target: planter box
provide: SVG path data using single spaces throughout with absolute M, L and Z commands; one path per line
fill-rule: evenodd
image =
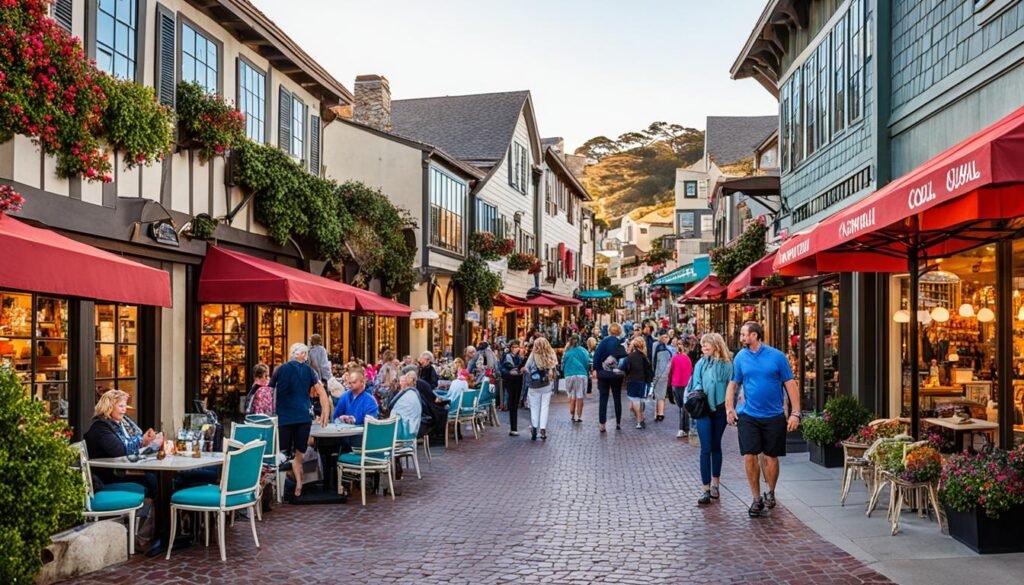
M 798 430 L 791 432 L 787 432 L 786 441 L 786 451 L 788 454 L 797 453 L 803 453 L 808 451 L 808 444 L 803 437 L 801 432 Z
M 831 468 L 842 467 L 845 459 L 843 448 L 832 445 L 823 446 L 808 441 L 808 450 L 810 454 L 810 459 L 812 462 L 827 468 Z
M 1001 514 L 997 520 L 986 516 L 983 509 L 979 508 L 965 512 L 958 512 L 947 505 L 945 508 L 950 536 L 981 554 L 1024 552 L 1024 506 L 1016 506 Z

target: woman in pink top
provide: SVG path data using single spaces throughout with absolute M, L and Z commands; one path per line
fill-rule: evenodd
M 679 429 L 677 433 L 677 438 L 684 438 L 689 435 L 690 427 L 690 422 L 688 414 L 683 406 L 685 401 L 684 396 L 686 388 L 693 373 L 693 365 L 687 354 L 690 348 L 686 348 L 681 339 L 677 337 L 674 341 L 676 352 L 669 363 L 668 378 L 676 404 L 679 409 Z

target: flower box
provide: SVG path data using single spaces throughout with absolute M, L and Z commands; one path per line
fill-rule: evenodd
M 1015 505 L 995 519 L 987 517 L 983 508 L 978 507 L 969 511 L 959 512 L 946 505 L 945 510 L 948 522 L 949 535 L 979 554 L 987 554 L 1017 552 L 1024 552 L 1024 505 Z
M 812 442 L 808 442 L 808 450 L 810 454 L 810 461 L 827 468 L 835 468 L 843 466 L 845 458 L 843 449 L 834 445 L 821 445 Z

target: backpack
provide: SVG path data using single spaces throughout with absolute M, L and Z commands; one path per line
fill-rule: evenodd
M 550 373 L 550 369 L 546 368 L 541 368 L 534 366 L 529 379 L 529 388 L 542 388 L 551 384 Z

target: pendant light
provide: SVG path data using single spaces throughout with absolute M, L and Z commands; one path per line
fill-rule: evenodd
M 944 307 L 939 306 L 934 308 L 930 313 L 931 319 L 939 323 L 943 323 L 949 320 L 950 314 L 948 310 Z
M 910 315 L 909 311 L 904 309 L 900 309 L 894 313 L 892 318 L 894 322 L 899 323 L 909 323 L 910 319 Z
M 977 317 L 979 322 L 984 323 L 992 322 L 995 318 L 994 312 L 990 309 L 988 307 L 984 307 L 978 311 Z
M 973 306 L 969 303 L 963 303 L 959 308 L 958 313 L 961 317 L 966 318 L 970 318 L 975 316 Z
M 921 325 L 927 325 L 931 323 L 932 319 L 931 315 L 929 311 L 925 309 L 920 309 L 917 314 L 918 318 L 918 323 Z

